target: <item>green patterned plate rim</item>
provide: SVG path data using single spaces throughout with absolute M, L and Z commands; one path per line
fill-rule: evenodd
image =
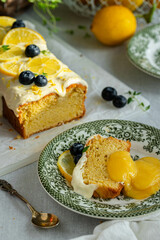
M 151 26 L 150 26 L 143 29 L 136 33 L 131 39 L 128 44 L 127 51 L 127 53 L 128 57 L 132 64 L 144 72 L 148 74 L 157 78 L 160 78 L 160 24 L 156 24 Z
M 134 160 L 146 156 L 159 157 L 160 153 L 160 130 L 150 126 L 136 122 L 121 120 L 96 120 L 98 121 L 89 122 L 78 125 L 58 135 L 50 141 L 41 153 L 38 164 L 38 176 L 43 187 L 50 196 L 61 205 L 71 210 L 81 214 L 93 217 L 107 219 L 123 219 L 141 216 L 152 213 L 160 209 L 160 191 L 145 200 L 136 200 L 129 198 L 124 198 L 121 196 L 115 199 L 108 200 L 96 199 L 86 199 L 82 196 L 74 192 L 70 186 L 66 184 L 65 180 L 60 173 L 57 167 L 57 161 L 59 156 L 63 151 L 68 150 L 71 145 L 75 142 L 80 142 L 85 143 L 89 137 L 96 134 L 100 134 L 107 137 L 112 136 L 117 138 L 131 141 L 131 154 Z

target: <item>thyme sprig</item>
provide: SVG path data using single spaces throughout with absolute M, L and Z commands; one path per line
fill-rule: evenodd
M 136 101 L 139 107 L 144 111 L 146 111 L 150 109 L 150 105 L 146 106 L 145 105 L 143 102 L 139 101 L 140 100 L 136 97 L 142 93 L 140 92 L 133 91 L 132 93 L 132 91 L 128 91 L 127 94 L 129 94 L 129 99 L 128 97 L 127 103 L 130 104 L 132 102 Z
M 43 24 L 48 26 L 48 29 L 52 32 L 56 32 L 57 30 L 56 25 L 56 21 L 60 20 L 60 18 L 56 18 L 52 12 L 61 2 L 62 4 L 62 0 L 28 0 L 28 2 L 33 3 L 33 8 L 34 10 L 39 16 L 42 20 Z M 6 3 L 7 0 L 1 0 L 1 2 Z
M 88 146 L 84 147 L 84 149 L 82 151 L 82 153 L 87 151 L 90 146 Z
M 49 55 L 51 53 L 47 50 L 43 50 L 40 52 L 44 55 Z
M 1 48 L 4 52 L 10 49 L 9 45 L 2 45 Z
M 57 32 L 57 30 L 56 23 L 57 19 L 52 12 L 61 2 L 62 4 L 62 0 L 27 0 L 32 3 L 33 3 L 33 8 L 34 10 L 39 16 L 42 20 L 43 25 L 46 25 L 51 32 Z

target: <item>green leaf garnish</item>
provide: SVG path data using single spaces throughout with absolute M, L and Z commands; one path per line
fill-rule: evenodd
M 85 146 L 87 147 L 84 147 L 83 151 L 82 152 L 82 153 L 87 151 L 90 146 Z
M 46 78 L 47 74 L 48 73 L 43 72 L 42 75 L 44 75 Z
M 79 24 L 78 29 L 85 30 L 86 28 L 86 26 L 80 25 Z
M 42 22 L 44 26 L 48 24 L 47 23 L 46 19 L 43 19 Z
M 49 26 L 50 30 L 51 28 L 50 32 L 54 32 L 57 31 L 56 22 L 56 18 L 52 12 L 61 2 L 62 4 L 62 0 L 27 0 L 32 3 L 33 3 L 33 8 L 34 10 L 41 19 L 43 24 Z
M 128 104 L 132 102 L 133 100 L 133 98 L 129 97 L 127 101 Z
M 61 21 L 61 18 L 59 17 L 55 17 L 56 21 Z
M 85 33 L 84 38 L 90 38 L 92 36 L 88 33 Z
M 139 100 L 136 96 L 140 95 L 142 93 L 140 92 L 132 91 L 134 92 L 130 91 L 129 91 L 126 93 L 130 95 L 128 99 L 127 98 L 127 103 L 130 104 L 132 102 L 136 101 L 139 107 L 144 111 L 146 111 L 150 109 L 150 105 L 147 106 L 146 107 L 144 103 L 139 101 Z
M 33 73 L 35 76 L 39 74 L 37 73 Z
M 9 45 L 2 45 L 1 47 L 4 52 L 10 49 Z
M 145 109 L 145 111 L 149 110 L 150 109 L 150 105 L 148 105 Z
M 71 35 L 75 34 L 74 33 L 74 30 L 66 30 L 66 34 L 67 33 Z
M 41 53 L 45 55 L 48 55 L 50 52 L 47 50 L 42 50 Z

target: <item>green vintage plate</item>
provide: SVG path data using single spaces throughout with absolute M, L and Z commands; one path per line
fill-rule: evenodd
M 139 31 L 139 32 L 132 37 L 128 44 L 128 56 L 130 61 L 137 67 L 141 70 L 155 77 L 160 78 L 160 24 L 156 24 Z
M 73 211 L 88 216 L 107 219 L 128 218 L 140 216 L 155 212 L 160 209 L 160 191 L 148 198 L 142 201 L 126 198 L 120 197 L 112 200 L 92 199 L 89 200 L 74 192 L 71 187 L 67 185 L 65 180 L 61 175 L 57 167 L 57 161 L 60 154 L 67 149 L 74 143 L 78 141 L 84 143 L 91 135 L 100 134 L 106 136 L 112 136 L 121 139 L 130 140 L 132 145 L 131 150 L 131 155 L 135 160 L 141 157 L 147 156 L 160 157 L 160 130 L 153 127 L 135 122 L 120 120 L 99 120 L 97 121 L 89 122 L 74 127 L 62 133 L 49 142 L 48 144 L 41 153 L 38 165 L 38 174 L 42 185 L 48 194 L 59 203 Z

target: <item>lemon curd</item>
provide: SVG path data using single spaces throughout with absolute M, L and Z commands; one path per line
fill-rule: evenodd
M 135 161 L 131 158 L 130 153 L 126 151 L 119 151 L 110 155 L 110 156 L 107 162 L 107 167 L 110 178 L 115 181 L 119 182 L 123 182 L 124 184 L 123 194 L 126 196 L 136 199 L 143 199 L 148 197 L 157 192 L 160 188 L 160 163 L 159 159 L 151 157 L 145 157 Z

